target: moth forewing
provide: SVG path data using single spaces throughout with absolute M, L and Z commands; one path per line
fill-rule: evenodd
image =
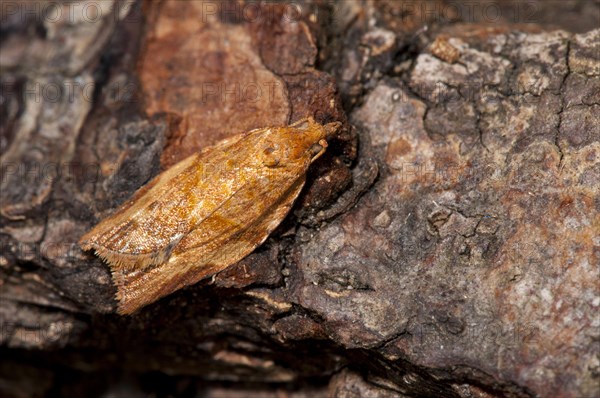
M 94 249 L 96 253 L 113 267 L 132 269 L 142 268 L 163 262 L 160 255 L 169 245 L 181 226 L 171 223 L 164 223 L 158 228 L 147 228 L 155 218 L 166 217 L 174 202 L 184 201 L 188 194 L 182 187 L 191 186 L 186 180 L 195 178 L 192 170 L 199 157 L 197 153 L 185 159 L 159 175 L 137 192 L 112 215 L 106 218 L 81 237 L 79 244 L 85 250 Z
M 290 210 L 304 183 L 303 179 L 296 182 L 287 195 L 281 198 L 273 213 L 266 214 L 256 219 L 250 228 L 241 229 L 232 234 L 224 234 L 211 241 L 195 247 L 191 246 L 186 250 L 172 256 L 166 264 L 149 272 L 129 273 L 114 273 L 113 277 L 117 286 L 118 312 L 122 314 L 130 314 L 147 305 L 183 287 L 191 285 L 226 268 L 247 256 L 259 245 L 263 243 L 271 232 L 276 228 Z M 207 220 L 208 225 L 214 225 L 211 220 Z M 145 294 L 138 294 L 141 290 Z M 192 243 L 194 238 L 189 238 Z
M 109 264 L 117 288 L 118 312 L 128 314 L 174 291 L 220 271 L 245 257 L 261 244 L 285 217 L 302 188 L 308 166 L 326 150 L 326 140 L 340 125 L 334 122 L 324 126 L 307 117 L 289 126 L 258 129 L 232 137 L 183 160 L 157 176 L 125 203 L 111 216 L 102 221 L 80 239 L 80 245 L 85 250 L 92 249 Z

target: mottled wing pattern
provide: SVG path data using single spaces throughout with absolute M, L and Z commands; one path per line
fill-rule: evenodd
M 165 262 L 180 239 L 210 213 L 198 211 L 198 203 L 211 193 L 198 192 L 203 174 L 198 169 L 209 163 L 211 158 L 219 157 L 227 147 L 235 144 L 249 133 L 244 133 L 225 140 L 216 145 L 183 160 L 156 177 L 119 208 L 115 213 L 98 224 L 81 238 L 79 243 L 84 250 L 94 249 L 97 254 L 115 268 L 134 269 L 142 269 Z M 170 220 L 157 228 L 156 219 Z
M 310 117 L 285 127 L 259 129 L 235 136 L 182 161 L 158 176 L 114 213 L 81 238 L 80 244 L 84 250 L 92 248 L 109 263 L 117 289 L 118 311 L 122 314 L 129 314 L 162 297 L 224 269 L 245 257 L 261 244 L 285 217 L 302 188 L 308 166 L 322 154 L 327 146 L 325 139 L 340 127 L 340 123 L 318 124 Z
M 231 206 L 223 206 L 224 212 L 217 212 L 203 221 L 197 229 L 193 231 L 180 242 L 181 248 L 176 248 L 168 262 L 147 271 L 136 271 L 130 272 L 115 270 L 112 274 L 118 289 L 117 298 L 119 303 L 118 312 L 122 314 L 130 314 L 142 307 L 181 288 L 195 283 L 204 278 L 220 271 L 248 255 L 267 238 L 288 213 L 304 184 L 304 175 L 302 174 L 269 206 L 256 206 L 248 207 L 251 203 L 234 201 Z

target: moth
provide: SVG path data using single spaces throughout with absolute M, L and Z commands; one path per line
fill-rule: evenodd
M 333 136 L 340 126 L 338 122 L 321 125 L 309 117 L 284 127 L 270 127 L 257 129 L 228 138 L 185 159 L 158 175 L 134 194 L 131 198 L 80 238 L 79 245 L 84 250 L 91 250 L 108 263 L 117 290 L 118 314 L 129 314 L 181 288 L 195 283 L 222 270 L 244 258 L 263 242 L 285 217 L 304 185 L 307 169 L 327 149 L 327 139 Z

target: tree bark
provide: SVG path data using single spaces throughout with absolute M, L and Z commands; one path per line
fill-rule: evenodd
M 501 18 L 466 18 L 465 9 L 442 2 L 303 2 L 274 4 L 235 2 L 107 2 L 72 5 L 17 2 L 3 9 L 0 66 L 2 70 L 0 232 L 0 396 L 182 395 L 220 397 L 433 397 L 589 397 L 599 395 L 598 328 L 600 241 L 600 32 L 587 15 L 598 12 L 598 6 L 583 6 L 576 27 L 561 4 L 546 8 L 534 1 L 527 12 L 501 4 Z M 158 173 L 190 154 L 238 132 L 266 126 L 286 124 L 311 114 L 320 122 L 342 121 L 343 128 L 311 170 L 305 190 L 282 225 L 251 255 L 216 276 L 171 295 L 126 318 L 115 314 L 115 290 L 107 264 L 76 246 L 79 237 Z

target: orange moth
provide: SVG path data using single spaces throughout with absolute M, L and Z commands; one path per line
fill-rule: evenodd
M 326 138 L 331 137 L 341 125 L 337 122 L 321 125 L 309 117 L 284 127 L 261 128 L 228 138 L 181 161 L 160 174 L 139 190 L 110 216 L 100 222 L 80 239 L 79 244 L 85 250 L 92 250 L 109 264 L 117 291 L 118 313 L 130 314 L 162 297 L 220 271 L 242 259 L 260 245 L 285 217 L 304 184 L 307 169 L 311 163 L 324 153 L 327 146 Z

